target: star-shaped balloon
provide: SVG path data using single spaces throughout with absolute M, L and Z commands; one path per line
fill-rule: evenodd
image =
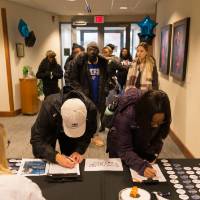
M 153 31 L 154 27 L 158 24 L 156 22 L 152 20 L 149 16 L 146 16 L 143 20 L 137 23 L 139 25 L 141 29 L 141 34 L 144 35 L 150 35 L 152 36 L 153 35 Z
M 25 38 L 29 36 L 29 30 L 27 24 L 23 21 L 25 20 L 20 19 L 18 26 L 18 29 L 20 33 L 22 36 L 22 37 L 26 37 Z
M 146 16 L 143 20 L 137 23 L 140 26 L 141 30 L 141 31 L 138 35 L 140 39 L 140 42 L 147 42 L 148 44 L 152 44 L 152 41 L 155 36 L 155 33 L 154 35 L 153 30 L 157 24 L 156 22 L 152 20 L 149 16 Z

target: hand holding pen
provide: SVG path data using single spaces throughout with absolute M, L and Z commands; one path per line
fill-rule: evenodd
M 57 155 L 56 153 L 56 161 L 60 166 L 68 168 L 74 168 L 74 167 L 76 163 L 76 162 L 73 158 L 65 156 L 66 155 L 62 155 L 58 153 Z
M 70 156 L 70 158 L 74 160 L 76 164 L 77 163 L 81 163 L 83 159 L 83 157 L 80 153 L 76 152 L 73 152 Z
M 156 170 L 152 167 L 146 167 L 144 171 L 144 176 L 148 178 L 152 178 L 156 176 Z

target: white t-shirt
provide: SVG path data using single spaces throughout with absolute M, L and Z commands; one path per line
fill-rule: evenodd
M 41 191 L 37 184 L 36 184 L 29 179 L 25 177 L 17 175 L 0 175 L 0 200 L 45 200 L 45 199 L 42 195 Z

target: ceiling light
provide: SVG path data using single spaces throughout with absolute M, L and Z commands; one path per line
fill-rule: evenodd
M 125 10 L 129 8 L 125 6 L 121 6 L 120 8 L 121 10 Z
M 77 0 L 67 0 L 65 1 L 71 2 L 75 2 Z

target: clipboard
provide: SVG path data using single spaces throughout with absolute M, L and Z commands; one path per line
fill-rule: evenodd
M 58 183 L 67 182 L 71 182 L 82 181 L 82 176 L 81 174 L 79 175 L 75 173 L 71 173 L 69 174 L 47 174 L 46 179 L 47 182 L 53 182 L 51 183 L 55 182 Z

